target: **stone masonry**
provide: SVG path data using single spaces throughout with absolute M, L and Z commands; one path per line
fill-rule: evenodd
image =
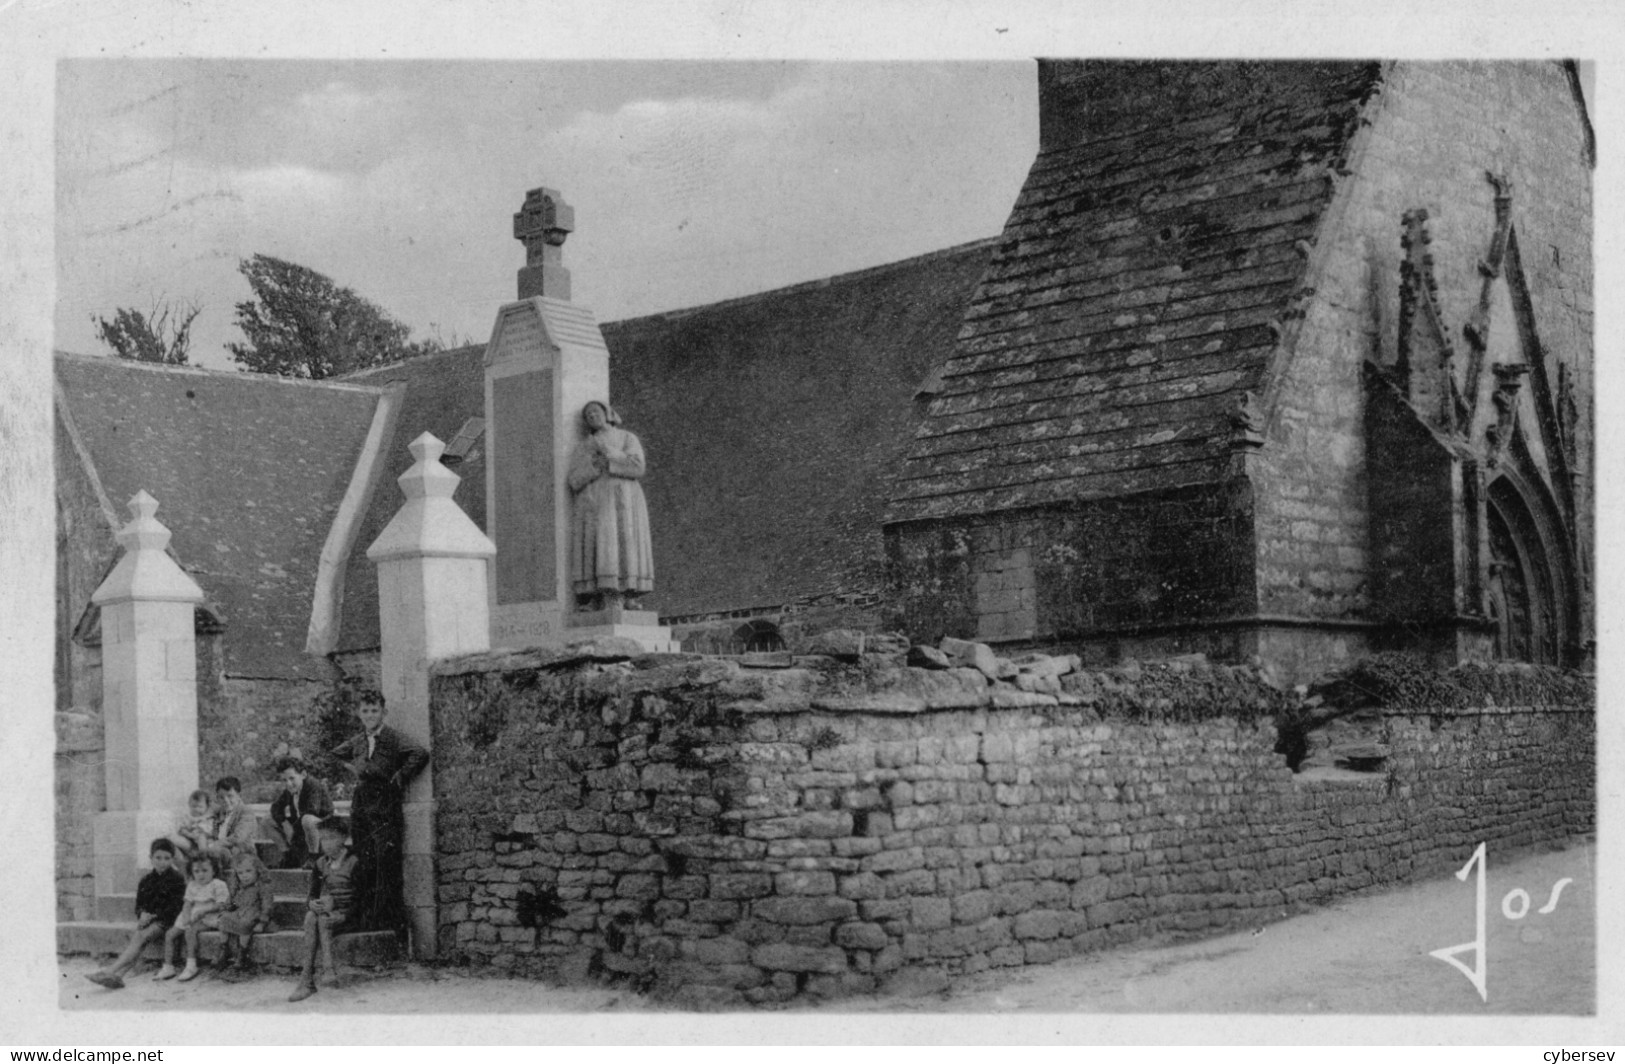
M 1087 673 L 1070 656 L 999 660 L 985 645 L 945 641 L 943 646 L 902 653 L 795 658 L 792 668 L 750 669 L 735 661 L 604 646 L 474 656 L 440 663 L 433 684 L 441 956 L 454 961 L 567 980 L 612 976 L 691 1006 L 723 1006 L 870 991 L 897 979 L 932 981 L 992 967 L 1044 962 L 1158 932 L 1191 932 L 1267 922 L 1294 904 L 1455 869 L 1481 840 L 1497 851 L 1590 830 L 1594 823 L 1593 711 L 1586 679 L 1527 666 L 1480 670 L 1474 697 L 1363 708 L 1388 756 L 1379 772 L 1293 772 L 1279 748 L 1284 722 L 1305 721 L 1296 701 L 1247 667 L 1210 666 L 1197 658 Z

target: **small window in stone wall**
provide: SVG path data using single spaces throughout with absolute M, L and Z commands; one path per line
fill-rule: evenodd
M 740 626 L 734 631 L 734 639 L 738 646 L 739 652 L 751 653 L 784 650 L 786 645 L 777 624 L 761 619 L 754 619 Z

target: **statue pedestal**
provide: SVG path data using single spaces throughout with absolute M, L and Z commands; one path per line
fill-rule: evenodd
M 631 609 L 618 605 L 603 609 L 574 611 L 566 615 L 565 638 L 569 643 L 607 637 L 630 638 L 652 653 L 675 653 L 680 651 L 680 644 L 672 639 L 670 628 L 658 624 L 659 618 L 657 612 Z

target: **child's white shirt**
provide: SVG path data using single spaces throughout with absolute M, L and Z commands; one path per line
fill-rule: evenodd
M 230 889 L 223 880 L 216 878 L 205 884 L 201 884 L 194 880 L 189 880 L 185 894 L 185 904 L 195 910 L 198 903 L 213 901 L 211 908 L 224 908 L 230 901 Z

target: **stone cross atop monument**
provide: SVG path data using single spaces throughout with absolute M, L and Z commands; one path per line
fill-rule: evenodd
M 574 213 L 557 191 L 544 187 L 530 190 L 514 220 L 514 236 L 527 246 L 527 266 L 519 272 L 519 300 L 500 307 L 485 354 L 486 529 L 496 547 L 490 582 L 491 645 L 495 648 L 546 646 L 610 635 L 630 635 L 654 652 L 675 649 L 668 629 L 657 628 L 657 614 L 623 610 L 587 615 L 577 610 L 571 576 L 572 496 L 569 475 L 572 457 L 588 435 L 583 415 L 589 403 L 610 403 L 609 353 L 591 309 L 569 301 L 568 273 L 562 265 L 560 248 L 574 227 Z M 627 622 L 646 621 L 633 633 Z
M 557 191 L 543 187 L 528 191 L 521 210 L 513 216 L 513 236 L 525 245 L 527 265 L 518 272 L 518 299 L 540 296 L 564 300 L 570 300 L 570 274 L 562 263 L 562 246 L 574 227 L 574 209 L 566 204 Z

